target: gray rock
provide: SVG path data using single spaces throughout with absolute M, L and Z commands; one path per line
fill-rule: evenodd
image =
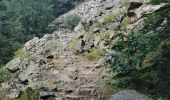
M 20 93 L 21 92 L 17 89 L 12 89 L 10 92 L 9 97 L 10 99 L 14 99 L 19 97 Z
M 24 46 L 24 50 L 28 51 L 37 46 L 35 45 L 40 41 L 38 37 L 34 37 L 33 39 L 27 42 L 26 43 Z
M 21 62 L 19 67 L 21 70 L 22 72 L 29 64 L 29 60 L 26 58 L 21 61 L 23 62 Z
M 96 63 L 98 64 L 95 64 L 95 68 L 99 68 L 105 65 L 106 59 L 104 58 L 100 58 L 102 59 L 98 59 L 100 60 Z
M 21 62 L 21 59 L 20 58 L 16 58 L 10 61 L 10 62 L 6 64 L 5 68 L 11 72 L 13 73 L 19 70 L 19 66 Z
M 7 83 L 1 83 L 1 86 L 0 87 L 7 89 L 10 88 L 11 84 L 10 86 L 9 82 L 5 82 Z
M 94 45 L 94 43 L 91 39 L 91 41 L 87 42 L 83 48 L 84 51 L 86 52 L 90 50 Z
M 109 1 L 106 5 L 105 10 L 109 10 L 113 8 L 114 6 L 114 4 L 110 2 Z
M 143 14 L 149 14 L 154 12 L 160 9 L 166 5 L 167 4 L 153 5 L 144 4 L 140 2 L 131 2 L 128 8 L 128 12 L 127 13 L 128 17 L 130 17 L 132 21 L 136 21 L 136 20 L 141 18 Z
M 87 94 L 86 95 L 88 94 L 95 95 L 97 94 L 95 92 L 97 87 L 96 84 L 85 84 L 87 85 L 82 85 L 79 90 L 79 93 L 83 94 Z
M 83 40 L 79 40 L 79 41 L 76 48 L 77 52 L 83 52 L 83 48 L 85 44 Z
M 100 48 L 103 49 L 108 49 L 109 48 L 108 44 L 107 47 L 105 44 L 107 43 L 105 41 L 101 41 L 99 44 Z
M 94 36 L 94 46 L 97 46 L 99 44 L 100 40 L 100 36 Z
M 74 31 L 77 32 L 82 29 L 83 29 L 83 24 L 82 26 L 81 20 L 78 25 L 74 28 Z
M 39 70 L 38 65 L 39 64 L 30 63 L 30 65 L 23 71 L 18 75 L 18 78 L 22 84 L 28 85 L 29 80 L 32 80 L 30 78 L 32 77 L 29 75 L 33 75 L 32 74 L 37 72 L 38 70 L 39 72 L 38 68 Z
M 93 30 L 94 33 L 96 33 L 100 32 L 100 29 L 97 27 L 96 26 Z
M 116 94 L 112 96 L 112 100 L 153 100 L 153 99 L 149 97 L 137 92 L 138 91 L 132 90 L 124 90 L 122 91 L 121 91 Z

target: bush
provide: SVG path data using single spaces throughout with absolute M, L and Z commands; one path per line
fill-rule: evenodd
M 20 57 L 22 59 L 26 58 L 30 55 L 29 54 L 28 52 L 21 49 L 19 49 L 14 53 L 15 55 L 14 56 L 15 58 L 19 58 Z
M 117 17 L 121 17 L 119 16 L 123 15 L 124 11 L 124 9 L 121 9 L 111 14 L 104 17 L 104 24 L 111 23 L 117 20 Z
M 39 98 L 39 90 L 36 90 L 35 88 L 35 90 L 29 87 L 28 87 L 25 92 L 26 92 L 26 93 L 28 100 L 38 100 Z
M 81 17 L 79 15 L 75 14 L 71 14 L 67 16 L 64 18 L 64 24 L 67 28 L 72 29 L 76 26 L 77 26 L 79 22 L 81 19 Z
M 5 70 L 2 68 L 0 68 L 0 83 L 5 81 L 9 79 L 10 78 L 10 74 Z
M 126 16 L 123 20 L 121 24 L 123 30 L 125 30 L 128 24 L 132 23 L 132 22 L 128 16 Z
M 156 97 L 166 98 L 168 98 L 164 100 L 170 100 L 170 67 L 170 55 L 170 42 L 169 37 L 170 39 L 169 23 L 170 15 L 169 17 L 170 11 L 170 9 L 167 7 L 156 12 L 148 15 L 143 28 L 136 33 L 128 33 L 127 35 L 121 34 L 117 34 L 118 37 L 119 35 L 119 40 L 114 44 L 113 45 L 113 49 L 112 47 L 113 52 L 110 56 L 110 60 L 109 62 L 111 67 L 113 71 L 113 79 L 112 83 L 114 87 L 115 86 L 119 88 L 129 88 L 133 89 L 138 90 L 152 96 L 153 97 L 158 98 Z M 123 22 L 125 26 L 128 21 L 128 19 L 126 22 L 126 20 Z
M 94 48 L 92 49 L 91 50 L 91 51 L 87 53 L 82 54 L 86 57 L 84 58 L 86 58 L 90 61 L 98 60 L 99 59 L 103 56 L 105 55 L 105 51 L 98 49 Z
M 166 3 L 170 2 L 170 0 L 151 0 L 150 2 L 151 4 L 155 4 Z
M 25 96 L 26 95 L 28 97 L 24 97 L 29 99 L 27 100 L 39 100 L 40 92 L 43 91 L 47 91 L 47 88 L 41 87 L 39 87 L 34 89 L 30 87 L 28 87 L 25 92 L 24 95 Z
M 71 50 L 73 53 L 77 53 L 76 50 L 79 40 L 77 39 L 75 39 L 71 41 Z

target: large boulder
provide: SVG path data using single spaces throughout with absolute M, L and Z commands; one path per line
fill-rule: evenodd
M 21 59 L 20 58 L 16 58 L 10 61 L 10 62 L 6 64 L 5 68 L 9 71 L 13 73 L 14 73 L 19 70 L 19 66 L 21 62 Z
M 154 12 L 166 6 L 167 6 L 167 4 L 153 5 L 145 4 L 141 2 L 131 2 L 128 8 L 127 14 L 129 18 L 131 18 L 132 21 L 135 21 L 139 19 L 145 14 L 149 14 Z
M 13 89 L 9 92 L 11 93 L 7 96 L 11 99 L 15 99 L 19 97 L 21 92 L 19 92 L 21 91 L 17 89 Z
M 132 90 L 124 90 L 122 91 L 121 91 L 116 94 L 112 96 L 112 100 L 153 100 L 153 99 L 149 97 L 137 92 L 138 91 Z
M 27 42 L 26 43 L 24 46 L 24 50 L 28 51 L 37 46 L 35 45 L 40 41 L 38 37 L 34 37 L 33 39 Z

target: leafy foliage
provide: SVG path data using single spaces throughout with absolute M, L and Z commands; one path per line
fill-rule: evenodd
M 39 90 L 35 89 L 35 90 L 29 87 L 26 89 L 26 93 L 28 100 L 38 100 L 39 98 Z
M 19 56 L 22 60 L 23 59 L 29 56 L 29 53 L 21 49 L 19 49 L 15 52 L 15 56 L 14 57 L 18 58 Z
M 170 20 L 169 16 L 170 12 L 169 8 L 165 8 L 152 14 L 147 16 L 148 18 L 144 27 L 138 32 L 134 33 L 130 33 L 127 35 L 121 34 L 123 33 L 118 34 L 119 40 L 113 46 L 112 50 L 114 51 L 110 56 L 111 58 L 109 62 L 113 70 L 113 75 L 114 79 L 113 79 L 112 83 L 114 87 L 123 88 L 131 88 L 135 89 L 140 90 L 153 96 L 154 97 L 165 97 L 165 99 L 169 100 L 170 96 L 170 90 L 169 92 L 170 84 L 170 70 L 170 56 L 169 58 L 170 52 L 170 35 L 169 26 Z
M 105 51 L 95 48 L 92 48 L 90 52 L 87 52 L 82 55 L 86 56 L 84 57 L 88 59 L 86 60 L 92 61 L 100 59 L 101 57 L 105 55 Z
M 80 2 L 84 0 L 0 0 L 0 64 L 4 64 L 8 62 L 14 55 L 14 52 L 20 48 L 25 42 L 29 40 L 35 36 L 41 37 L 44 34 L 52 31 L 48 29 L 48 24 L 52 22 L 54 18 L 68 11 L 73 8 L 75 4 L 72 2 Z
M 150 3 L 152 4 L 156 4 L 165 3 L 168 2 L 166 3 L 170 2 L 170 0 L 151 0 Z
M 10 74 L 5 70 L 2 68 L 0 68 L 0 83 L 5 81 L 9 79 L 10 78 Z
M 125 11 L 124 9 L 119 9 L 121 10 L 118 10 L 115 12 L 111 14 L 104 17 L 104 24 L 111 23 L 117 20 L 117 16 L 118 17 L 122 16 Z

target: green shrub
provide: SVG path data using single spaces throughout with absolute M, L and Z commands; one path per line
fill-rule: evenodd
M 77 39 L 73 39 L 71 42 L 71 51 L 75 53 L 76 53 L 76 48 L 78 44 L 79 40 Z
M 118 34 L 119 39 L 115 44 L 114 42 L 113 47 L 112 49 L 114 53 L 110 54 L 110 61 L 107 61 L 109 62 L 113 72 L 113 77 L 114 77 L 112 82 L 113 86 L 115 86 L 119 88 L 131 88 L 137 90 L 138 90 L 154 97 L 157 97 L 168 98 L 164 100 L 169 100 L 170 98 L 170 66 L 170 56 L 169 58 L 170 52 L 170 42 L 169 37 L 170 39 L 169 23 L 170 15 L 169 17 L 170 12 L 169 8 L 165 8 L 152 14 L 145 16 L 148 18 L 145 22 L 144 26 L 139 32 L 133 33 L 129 33 L 126 35 L 122 34 Z M 124 23 L 129 23 L 127 18 Z
M 28 87 L 25 92 L 26 92 L 26 94 L 28 98 L 28 100 L 39 100 L 39 91 L 37 90 L 31 89 L 33 88 Z
M 10 77 L 10 73 L 5 70 L 2 68 L 0 68 L 0 82 L 2 82 L 7 81 Z
M 123 16 L 124 10 L 125 9 L 121 9 L 111 14 L 104 17 L 104 24 L 111 23 L 117 20 L 116 18 L 121 16 L 122 14 Z
M 121 24 L 123 30 L 125 30 L 128 24 L 132 23 L 131 19 L 127 16 L 123 19 L 123 20 Z
M 104 17 L 104 23 L 110 23 L 116 20 L 116 16 L 110 15 L 108 15 Z
M 75 14 L 71 14 L 67 16 L 64 18 L 64 24 L 67 28 L 72 29 L 76 26 L 77 26 L 79 22 L 81 19 L 81 17 L 79 15 Z
M 150 2 L 151 4 L 155 4 L 166 3 L 170 2 L 170 0 L 151 0 Z
M 14 55 L 15 53 L 14 58 L 19 58 L 20 57 L 22 59 L 26 58 L 30 55 L 29 54 L 28 52 L 21 49 L 19 49 L 14 53 Z
M 113 79 L 111 82 L 114 87 L 117 87 L 121 89 L 122 88 L 127 88 L 128 84 L 129 84 L 129 80 L 131 80 L 127 77 L 125 78 Z
M 105 55 L 105 51 L 95 48 L 94 48 L 92 49 L 91 50 L 91 51 L 87 53 L 82 54 L 86 57 L 84 58 L 86 58 L 90 61 L 98 60 L 99 59 L 103 56 Z
M 33 89 L 30 87 L 28 87 L 25 92 L 26 97 L 27 95 L 28 100 L 39 100 L 39 95 L 40 97 L 39 93 L 42 91 L 47 91 L 47 89 L 42 87 L 40 88 L 41 87 L 34 89 Z

